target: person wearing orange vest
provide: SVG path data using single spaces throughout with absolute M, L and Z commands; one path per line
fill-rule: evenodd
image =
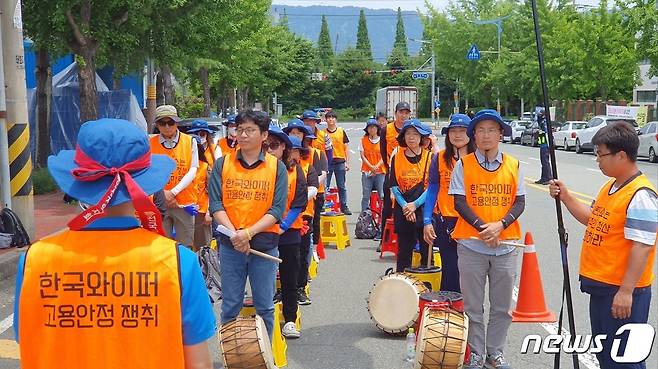
M 267 113 L 247 110 L 238 114 L 236 119 L 239 148 L 234 155 L 230 153 L 218 159 L 215 163 L 209 184 L 210 210 L 216 223 L 225 227 L 233 233 L 230 237 L 223 234 L 218 238 L 219 258 L 221 262 L 221 279 L 222 291 L 221 322 L 224 324 L 236 318 L 242 309 L 247 275 L 249 277 L 256 313 L 263 318 L 269 336 L 272 337 L 274 318 L 274 306 L 273 302 L 277 266 L 275 262 L 250 253 L 251 248 L 278 257 L 279 225 L 285 211 L 288 186 L 287 170 L 284 164 L 263 150 L 263 143 L 267 138 L 271 120 Z
M 317 128 L 317 126 L 321 121 L 316 112 L 312 110 L 305 110 L 302 114 L 301 120 L 303 121 L 305 125 L 311 129 L 311 132 L 315 137 L 311 143 L 313 147 L 324 152 L 327 157 L 329 165 L 332 161 L 333 157 L 333 144 L 330 137 L 326 133 L 326 132 Z
M 327 122 L 327 127 L 325 131 L 326 135 L 330 138 L 333 146 L 333 156 L 329 164 L 329 168 L 326 185 L 330 186 L 332 177 L 335 173 L 336 185 L 338 190 L 340 203 L 342 212 L 347 215 L 352 215 L 348 205 L 347 192 L 345 180 L 346 172 L 349 171 L 349 149 L 348 147 L 349 139 L 343 128 L 337 126 L 337 115 L 333 110 L 325 113 L 325 118 Z
M 221 123 L 226 127 L 226 132 L 227 136 L 219 139 L 217 145 L 220 149 L 221 155 L 225 155 L 229 153 L 235 153 L 238 148 L 238 143 L 236 130 L 237 126 L 235 122 L 236 115 L 232 114 L 227 117 L 227 119 Z
M 205 158 L 210 168 L 214 165 L 214 161 L 218 158 L 222 156 L 222 151 L 220 147 L 216 145 L 213 137 L 216 132 L 216 128 L 208 125 L 208 122 L 202 119 L 196 119 L 191 124 L 189 128 L 186 132 L 189 135 L 197 135 L 197 142 L 200 146 L 198 148 Z
M 197 204 L 196 190 L 193 184 L 198 166 L 198 149 L 191 136 L 181 132 L 178 129 L 179 118 L 175 107 L 170 105 L 157 106 L 155 123 L 161 134 L 150 138 L 151 153 L 167 155 L 173 159 L 177 165 L 168 182 L 164 187 L 164 193 L 168 209 L 163 220 L 165 231 L 168 237 L 173 237 L 175 228 L 175 239 L 188 247 L 192 247 L 194 236 L 194 215 L 190 214 L 185 208 L 189 209 Z
M 441 133 L 446 136 L 445 141 L 445 149 L 433 155 L 430 168 L 428 192 L 426 202 L 429 205 L 424 208 L 424 238 L 427 243 L 439 247 L 440 251 L 442 273 L 441 284 L 441 290 L 460 292 L 457 246 L 456 241 L 449 236 L 456 225 L 458 214 L 454 208 L 454 200 L 448 193 L 452 169 L 460 158 L 475 151 L 475 143 L 467 136 L 467 129 L 471 120 L 468 116 L 461 114 L 452 114 L 449 126 L 443 128 Z M 433 208 L 431 204 L 437 204 Z
M 310 231 L 303 234 L 301 238 L 300 255 L 300 263 L 297 286 L 298 302 L 301 305 L 310 305 L 312 302 L 306 292 L 306 286 L 308 282 L 308 270 L 313 254 L 312 242 L 315 247 L 320 239 L 320 227 L 319 220 L 321 209 L 324 203 L 324 194 L 319 192 L 324 192 L 324 182 L 326 178 L 327 168 L 326 156 L 323 151 L 317 149 L 311 146 L 311 142 L 316 138 L 309 127 L 304 124 L 301 120 L 295 118 L 289 121 L 287 126 L 282 130 L 291 137 L 296 137 L 300 139 L 304 148 L 301 153 L 300 164 L 307 175 L 308 191 L 308 203 L 306 208 L 302 214 L 302 219 L 306 222 L 306 226 L 310 227 Z
M 391 192 L 395 197 L 396 201 L 393 213 L 394 227 L 398 237 L 398 248 L 396 272 L 404 272 L 407 267 L 411 267 L 412 255 L 415 245 L 420 242 L 421 260 L 421 265 L 426 265 L 428 257 L 428 245 L 423 238 L 423 229 L 422 225 L 423 207 L 425 203 L 429 168 L 431 160 L 431 153 L 421 147 L 422 139 L 431 135 L 431 129 L 415 119 L 406 121 L 398 136 L 399 150 L 391 158 L 390 176 Z
M 380 138 L 379 134 L 380 128 L 376 119 L 369 119 L 366 123 L 366 127 L 364 128 L 365 134 L 361 139 L 359 150 L 362 162 L 361 171 L 362 190 L 361 211 L 364 212 L 370 208 L 370 198 L 372 191 L 377 191 L 381 202 L 383 195 L 383 186 L 386 169 L 383 162 L 379 148 L 379 144 Z
M 486 366 L 497 369 L 511 369 L 503 354 L 507 335 L 512 318 L 509 312 L 512 301 L 512 293 L 518 265 L 518 252 L 515 247 L 501 245 L 500 240 L 516 240 L 520 238 L 520 226 L 518 220 L 525 207 L 525 188 L 518 160 L 500 151 L 499 144 L 503 134 L 510 135 L 512 130 L 495 110 L 487 109 L 478 112 L 469 125 L 467 132 L 476 145 L 476 151 L 460 158 L 454 166 L 451 176 L 448 194 L 454 196 L 454 208 L 459 215 L 451 237 L 457 241 L 458 266 L 460 282 L 466 313 L 470 319 L 468 337 L 471 354 L 466 360 L 465 369 L 482 368 L 486 359 Z M 488 279 L 490 307 L 486 336 L 485 330 L 483 304 Z
M 208 294 L 196 255 L 185 247 L 164 236 L 159 212 L 148 196 L 161 189 L 167 182 L 176 165 L 174 161 L 165 155 L 152 155 L 147 134 L 129 121 L 105 118 L 84 123 L 80 128 L 75 150 L 64 150 L 48 158 L 48 170 L 60 189 L 80 201 L 92 205 L 68 223 L 69 229 L 34 243 L 27 252 L 19 256 L 16 286 L 14 321 L 15 336 L 20 345 L 21 367 L 25 369 L 48 369 L 93 368 L 104 369 L 127 368 L 153 369 L 213 368 L 207 341 L 215 335 L 215 320 Z
M 387 124 L 380 132 L 380 151 L 384 164 L 387 169 L 387 173 L 385 177 L 383 191 L 382 225 L 385 225 L 388 219 L 392 216 L 393 204 L 390 191 L 390 163 L 390 159 L 393 152 L 398 146 L 397 137 L 405 122 L 410 118 L 411 112 L 411 108 L 408 102 L 403 101 L 396 104 L 395 109 L 395 118 L 393 122 Z M 377 248 L 377 252 L 381 252 L 381 245 Z
M 592 139 L 597 162 L 603 174 L 611 178 L 602 186 L 595 201 L 589 206 L 580 203 L 569 191 L 563 181 L 551 180 L 549 187 L 550 195 L 554 198 L 558 197 L 576 219 L 586 227 L 580 258 L 580 275 L 581 291 L 590 295 L 590 318 L 592 335 L 606 334 L 607 338 L 603 342 L 603 350 L 596 355 L 602 369 L 623 368 L 646 369 L 645 358 L 639 358 L 637 363 L 620 364 L 615 362 L 610 355 L 614 340 L 621 339 L 617 354 L 624 352 L 629 339 L 627 335 L 617 335 L 618 329 L 628 323 L 646 324 L 650 312 L 651 286 L 655 277 L 654 270 L 658 225 L 658 197 L 655 185 L 650 182 L 646 175 L 640 172 L 636 163 L 639 144 L 638 136 L 634 128 L 625 122 L 617 122 L 600 129 Z
M 202 247 L 206 247 L 210 245 L 212 234 L 211 226 L 212 224 L 212 218 L 208 210 L 209 205 L 208 190 L 208 179 L 212 171 L 212 167 L 208 161 L 209 157 L 202 144 L 203 139 L 196 135 L 192 135 L 198 145 L 199 159 L 199 167 L 195 178 L 194 185 L 196 189 L 198 208 L 198 212 L 195 216 L 195 227 L 193 245 L 194 250 L 197 251 Z

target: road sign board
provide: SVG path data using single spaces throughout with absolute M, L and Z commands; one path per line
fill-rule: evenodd
M 415 80 L 421 80 L 428 79 L 429 77 L 429 73 L 427 72 L 422 72 L 416 71 L 412 73 L 412 78 Z
M 473 44 L 469 50 L 466 57 L 469 60 L 475 61 L 480 60 L 481 56 L 481 54 L 479 50 L 476 45 L 477 44 Z
M 434 108 L 436 109 L 441 107 L 441 101 L 439 100 L 435 100 L 434 103 Z

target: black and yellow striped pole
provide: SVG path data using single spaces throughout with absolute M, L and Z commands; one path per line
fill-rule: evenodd
M 31 178 L 32 170 L 27 105 L 27 98 L 23 41 L 21 7 L 19 0 L 0 0 L 0 27 L 2 46 L 2 61 L 4 72 L 4 78 L 6 113 L 6 127 L 7 131 L 9 172 L 10 177 L 11 207 L 20 219 L 29 235 L 34 237 L 34 208 L 32 182 Z

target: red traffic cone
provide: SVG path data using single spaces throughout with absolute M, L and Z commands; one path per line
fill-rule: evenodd
M 555 314 L 547 309 L 544 295 L 542 282 L 533 238 L 530 232 L 525 233 L 525 246 L 521 274 L 518 298 L 516 309 L 511 313 L 513 317 L 513 322 L 555 322 L 556 318 Z
M 321 260 L 322 260 L 326 259 L 325 250 L 322 241 L 320 241 L 317 246 L 316 251 L 320 259 Z

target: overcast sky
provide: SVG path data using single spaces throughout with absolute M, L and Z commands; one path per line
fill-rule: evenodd
M 321 5 L 332 6 L 353 6 L 377 9 L 396 9 L 400 7 L 404 10 L 408 10 L 425 9 L 425 0 L 273 0 L 273 4 L 301 6 Z M 440 9 L 444 8 L 449 2 L 449 0 L 430 0 L 429 2 Z M 576 3 L 580 4 L 597 5 L 599 0 L 577 0 Z

